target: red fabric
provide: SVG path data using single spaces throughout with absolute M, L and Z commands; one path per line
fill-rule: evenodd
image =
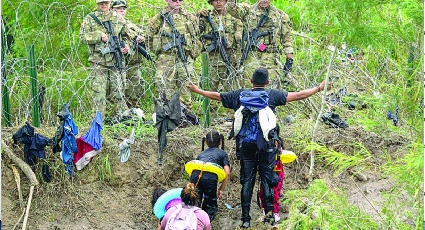
M 274 197 L 273 204 L 274 208 L 273 213 L 279 213 L 280 211 L 280 205 L 279 201 L 280 195 L 283 185 L 284 173 L 282 161 L 276 161 L 275 164 L 276 168 L 282 170 L 279 172 L 275 172 L 277 173 L 279 177 L 279 181 L 277 186 L 273 188 L 274 190 Z M 261 207 L 264 208 L 263 203 L 264 205 L 264 200 L 262 188 L 260 185 L 260 189 L 259 196 L 261 200 Z
M 78 149 L 78 152 L 74 154 L 74 163 L 75 163 L 81 158 L 88 152 L 95 150 L 94 148 L 83 140 L 82 137 L 81 137 L 76 140 Z M 92 159 L 91 157 L 91 159 L 90 162 Z

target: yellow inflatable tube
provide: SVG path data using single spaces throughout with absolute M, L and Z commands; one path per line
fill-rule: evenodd
M 185 169 L 187 173 L 188 173 L 190 177 L 194 169 L 195 170 L 210 172 L 216 174 L 218 177 L 218 182 L 220 182 L 226 178 L 226 174 L 223 168 L 219 165 L 214 163 L 201 161 L 199 160 L 193 160 L 185 164 Z
M 296 154 L 291 151 L 286 150 L 282 150 L 281 154 L 280 155 L 280 159 L 282 162 L 283 163 L 290 163 L 294 161 L 297 158 Z

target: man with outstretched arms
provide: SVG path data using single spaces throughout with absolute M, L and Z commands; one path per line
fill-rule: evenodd
M 125 42 L 122 40 L 122 36 L 126 31 L 125 22 L 122 17 L 118 17 L 116 12 L 110 10 L 110 0 L 96 0 L 97 10 L 89 14 L 85 17 L 80 29 L 80 41 L 88 45 L 90 69 L 89 75 L 91 88 L 93 92 L 94 108 L 104 114 L 106 110 L 106 100 L 110 101 L 116 115 L 120 116 L 122 112 L 128 109 L 124 100 L 124 86 L 125 76 L 123 54 L 128 53 L 129 47 L 124 45 Z
M 242 185 L 241 194 L 242 218 L 242 228 L 249 228 L 251 219 L 250 212 L 251 200 L 257 172 L 258 171 L 264 194 L 264 207 L 266 215 L 262 222 L 274 224 L 273 206 L 274 188 L 278 183 L 279 179 L 276 173 L 273 171 L 276 153 L 276 142 L 278 139 L 276 128 L 277 123 L 274 111 L 276 107 L 285 105 L 289 102 L 302 100 L 311 96 L 325 89 L 325 80 L 313 88 L 307 89 L 297 92 L 287 92 L 275 89 L 266 89 L 269 82 L 267 69 L 261 68 L 257 68 L 254 72 L 251 78 L 252 83 L 250 88 L 245 88 L 223 93 L 211 91 L 207 91 L 200 89 L 197 85 L 190 83 L 187 87 L 190 91 L 216 101 L 220 101 L 224 107 L 235 111 L 233 126 L 231 136 L 236 138 L 236 153 L 240 160 L 240 181 Z
M 205 9 L 201 9 L 200 14 L 199 26 L 201 34 L 201 41 L 203 42 L 205 50 L 209 53 L 209 71 L 210 79 L 209 83 L 211 91 L 218 91 L 221 83 L 221 89 L 228 91 L 235 88 L 235 71 L 238 65 L 238 61 L 240 58 L 240 52 L 243 29 L 241 20 L 235 18 L 226 12 L 225 5 L 227 4 L 227 0 L 210 0 L 207 2 L 213 6 L 213 10 L 209 11 Z
M 148 42 L 148 48 L 157 55 L 156 63 L 155 86 L 158 91 L 164 91 L 168 97 L 178 90 L 180 91 L 181 101 L 190 107 L 190 93 L 184 86 L 189 80 L 196 81 L 193 63 L 200 52 L 201 44 L 198 39 L 199 33 L 197 26 L 197 21 L 195 16 L 189 12 L 182 6 L 183 0 L 164 0 L 168 5 L 152 18 L 148 20 L 146 33 Z
M 255 69 L 261 67 L 268 69 L 270 75 L 271 87 L 276 88 L 280 88 L 286 74 L 291 70 L 293 61 L 293 51 L 291 31 L 292 27 L 289 17 L 286 13 L 272 5 L 269 0 L 258 0 L 255 4 L 251 5 L 244 3 L 229 2 L 226 7 L 228 12 L 233 16 L 240 19 L 244 22 L 244 34 L 242 42 L 242 54 L 240 60 L 240 66 L 243 70 L 244 77 L 243 82 L 244 87 L 249 87 L 250 83 L 249 81 Z M 286 60 L 283 71 L 278 62 L 282 54 L 285 54 Z

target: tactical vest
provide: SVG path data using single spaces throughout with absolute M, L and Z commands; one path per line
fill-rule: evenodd
M 106 66 L 114 66 L 114 59 L 113 54 L 108 54 L 102 55 L 100 51 L 109 45 L 101 41 L 94 44 L 88 44 L 89 57 L 88 61 L 94 63 L 100 64 Z M 110 13 L 106 15 L 102 12 L 97 11 L 92 13 L 98 18 L 100 22 L 111 21 L 113 26 L 115 35 L 120 36 L 121 32 L 123 31 L 124 25 L 123 21 L 119 20 L 119 19 L 115 11 L 110 11 Z M 92 32 L 96 31 L 100 31 L 110 36 L 103 25 L 97 23 L 95 19 L 89 15 L 87 15 L 85 20 L 87 24 L 84 27 L 85 31 Z

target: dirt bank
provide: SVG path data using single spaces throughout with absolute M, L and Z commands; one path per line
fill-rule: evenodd
M 168 189 L 184 186 L 189 179 L 184 171 L 184 163 L 195 158 L 201 149 L 201 136 L 205 132 L 199 127 L 176 129 L 169 136 L 164 165 L 157 166 L 157 144 L 155 135 L 146 135 L 135 140 L 129 160 L 125 163 L 120 163 L 118 156 L 118 144 L 125 137 L 119 133 L 106 138 L 102 150 L 86 168 L 75 173 L 75 177 L 69 177 L 58 154 L 52 154 L 51 148 L 47 148 L 47 159 L 40 162 L 36 170 L 38 178 L 41 183 L 35 190 L 28 223 L 29 229 L 156 229 L 157 221 L 152 212 L 150 199 L 154 187 L 160 187 Z M 335 176 L 331 168 L 318 159 L 313 178 L 324 178 L 332 186 L 347 189 L 350 203 L 359 206 L 362 210 L 379 219 L 377 212 L 382 191 L 390 189 L 393 185 L 388 179 L 380 177 L 380 172 L 371 170 L 363 173 L 365 178 L 354 177 L 346 170 Z M 377 166 L 382 162 L 380 155 L 393 152 L 392 158 L 404 153 L 401 149 L 410 142 L 401 136 L 381 137 L 373 133 L 367 132 L 360 127 L 352 127 L 342 130 L 332 129 L 321 126 L 318 134 L 320 142 L 329 146 L 335 146 L 334 150 L 350 154 L 355 147 L 344 144 L 358 142 L 367 148 L 373 156 L 371 162 Z M 236 158 L 234 148 L 234 141 L 226 141 L 226 150 L 229 154 L 231 166 L 231 176 L 230 181 L 219 203 L 219 213 L 212 223 L 213 229 L 235 229 L 240 223 L 240 202 L 239 163 Z M 308 184 L 307 176 L 310 161 L 309 154 L 299 149 L 293 139 L 301 134 L 296 131 L 298 127 L 284 127 L 285 147 L 299 154 L 297 161 L 285 165 L 284 191 L 305 188 Z M 18 191 L 11 167 L 12 163 L 8 158 L 2 155 L 2 224 L 4 229 L 11 229 L 18 220 L 22 212 L 19 201 Z M 2 137 L 18 156 L 23 157 L 23 146 L 12 144 L 11 136 L 19 127 L 2 129 Z M 267 228 L 260 224 L 262 215 L 253 196 L 252 205 L 253 229 Z M 52 183 L 43 182 L 40 171 L 43 163 L 51 165 Z M 29 192 L 29 182 L 21 171 L 21 181 L 22 193 L 26 202 Z M 55 128 L 37 129 L 37 132 L 51 137 Z M 218 126 L 212 128 L 227 133 L 230 127 Z M 226 208 L 224 202 L 237 207 L 233 209 Z M 368 198 L 376 201 L 375 206 L 369 203 Z M 80 135 L 88 129 L 81 128 Z M 107 170 L 110 163 L 111 175 Z

